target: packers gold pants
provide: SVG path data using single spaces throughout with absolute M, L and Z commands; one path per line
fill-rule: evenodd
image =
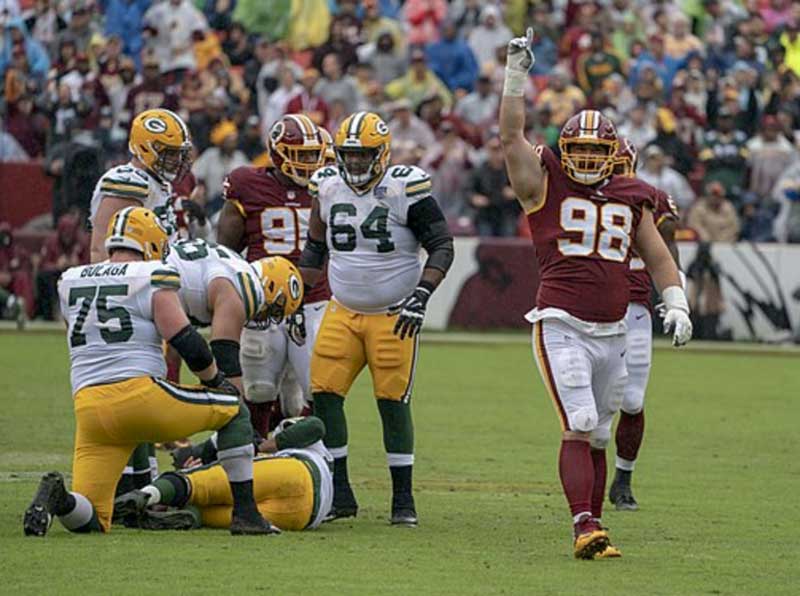
M 311 522 L 314 511 L 314 483 L 308 467 L 300 460 L 288 457 L 259 458 L 254 461 L 254 495 L 260 512 L 273 523 L 283 530 L 302 530 Z M 191 486 L 191 490 L 189 504 L 200 508 L 203 526 L 226 529 L 230 527 L 233 501 L 229 483 L 222 466 L 218 464 L 186 474 Z
M 73 464 L 72 490 L 86 496 L 95 508 L 99 522 L 106 532 L 110 528 L 115 488 L 128 459 L 137 444 L 143 442 L 164 442 L 188 436 L 203 430 L 216 430 L 224 426 L 239 413 L 239 397 L 214 391 L 201 386 L 180 385 L 149 377 L 140 377 L 111 384 L 93 386 L 82 389 L 74 396 L 76 431 Z
M 402 340 L 392 332 L 398 316 L 385 314 L 361 314 L 351 311 L 332 299 L 327 308 L 318 333 L 311 361 L 311 376 L 312 392 L 324 392 L 345 396 L 359 373 L 368 365 L 373 381 L 374 394 L 377 398 L 397 401 L 407 401 L 410 397 L 418 349 L 418 336 L 412 339 L 407 338 Z

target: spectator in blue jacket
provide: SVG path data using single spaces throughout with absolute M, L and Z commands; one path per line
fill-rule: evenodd
M 642 71 L 646 65 L 654 69 L 658 76 L 662 81 L 664 90 L 668 94 L 677 71 L 686 63 L 665 53 L 664 39 L 661 35 L 655 34 L 650 36 L 648 49 L 640 55 L 631 69 L 629 76 L 629 85 L 635 89 Z
M 6 23 L 2 52 L 0 56 L 0 76 L 4 76 L 7 69 L 11 63 L 15 48 L 24 48 L 30 74 L 41 81 L 45 79 L 50 67 L 50 60 L 46 50 L 38 41 L 31 37 L 25 24 L 21 18 L 13 18 Z
M 151 0 L 101 0 L 105 11 L 105 36 L 119 36 L 123 41 L 123 53 L 134 59 L 138 70 L 141 66 L 140 59 L 143 44 L 142 34 L 143 24 L 143 16 L 151 4 Z
M 429 66 L 434 72 L 448 87 L 452 92 L 461 89 L 470 93 L 478 76 L 478 65 L 474 55 L 468 44 L 458 36 L 458 29 L 456 23 L 451 20 L 446 20 L 442 25 L 440 41 L 429 44 L 426 51 Z

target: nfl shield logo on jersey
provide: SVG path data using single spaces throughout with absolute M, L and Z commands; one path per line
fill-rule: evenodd
M 374 191 L 374 195 L 376 199 L 380 201 L 385 199 L 386 197 L 387 192 L 387 188 L 383 186 L 379 186 L 381 187 L 377 187 Z

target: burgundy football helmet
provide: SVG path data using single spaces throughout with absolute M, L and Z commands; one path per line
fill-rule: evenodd
M 325 165 L 326 141 L 318 126 L 307 116 L 303 114 L 287 114 L 274 123 L 270 131 L 267 145 L 270 157 L 275 168 L 301 186 L 307 186 L 310 178 L 316 170 Z
M 581 184 L 590 185 L 595 184 L 612 175 L 619 143 L 615 127 L 611 120 L 595 110 L 583 110 L 568 119 L 561 130 L 558 143 L 561 154 L 561 164 L 566 174 L 573 180 Z
M 614 169 L 614 174 L 630 177 L 634 177 L 638 168 L 638 151 L 635 145 L 627 137 L 619 137 L 619 147 L 617 151 Z

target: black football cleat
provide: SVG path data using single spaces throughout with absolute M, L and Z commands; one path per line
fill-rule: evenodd
M 259 515 L 251 517 L 237 516 L 234 512 L 230 527 L 230 533 L 233 535 L 261 535 L 280 534 L 281 530 L 270 522 Z
M 138 517 L 138 527 L 145 530 L 153 530 L 157 531 L 166 530 L 187 530 L 201 528 L 201 523 L 198 511 L 190 508 L 184 509 L 169 509 L 165 511 L 156 511 L 148 509 L 144 510 Z
M 150 495 L 140 490 L 133 490 L 117 497 L 114 502 L 114 508 L 112 518 L 112 523 L 122 523 L 127 527 L 138 527 L 137 521 L 140 514 L 147 508 Z
M 639 508 L 638 504 L 632 493 L 630 484 L 626 484 L 614 482 L 611 487 L 609 493 L 609 499 L 611 503 L 615 505 L 616 510 L 621 511 L 637 511 Z
M 390 521 L 391 525 L 396 526 L 415 527 L 419 524 L 413 497 L 410 493 L 404 493 L 402 494 L 394 494 L 392 502 L 392 513 Z
M 338 485 L 334 484 L 334 495 L 332 508 L 323 521 L 328 522 L 338 519 L 353 517 L 357 517 L 358 506 L 352 489 L 349 484 L 344 484 Z
M 418 520 L 416 512 L 413 508 L 402 508 L 400 509 L 393 509 L 390 521 L 392 526 L 407 527 L 418 527 Z
M 34 498 L 24 514 L 23 527 L 25 536 L 45 536 L 52 523 L 56 511 L 65 511 L 69 494 L 66 489 L 63 476 L 57 472 L 51 472 L 44 475 L 41 480 Z

